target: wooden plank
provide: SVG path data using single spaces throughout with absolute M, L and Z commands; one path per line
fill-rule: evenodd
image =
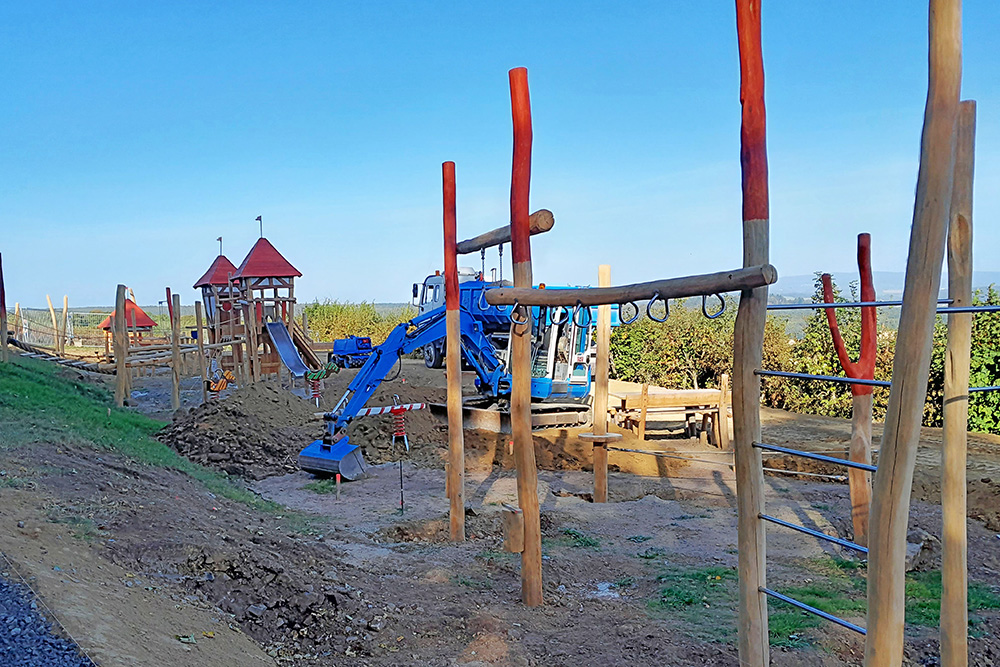
M 446 493 L 449 499 L 450 539 L 457 542 L 465 540 L 465 511 L 464 495 L 465 473 L 463 415 L 462 406 L 461 332 L 458 267 L 456 247 L 457 231 L 456 187 L 455 163 L 450 161 L 442 163 L 443 205 L 444 270 L 446 311 L 446 354 L 447 408 L 449 443 L 449 453 L 446 484 Z
M 470 239 L 456 243 L 456 250 L 458 254 L 467 254 L 511 242 L 510 224 L 508 224 Z M 543 209 L 531 214 L 529 222 L 531 236 L 549 231 L 554 225 L 554 217 L 551 211 Z
M 115 404 L 119 407 L 123 407 L 127 392 L 128 381 L 127 354 L 127 333 L 125 311 L 125 285 L 119 284 L 116 292 L 115 313 L 112 319 L 114 354 L 116 371 L 115 396 Z
M 639 407 L 640 411 L 637 436 L 641 442 L 645 442 L 647 421 L 649 406 L 649 384 L 643 383 L 639 401 Z M 622 404 L 627 406 L 627 401 Z
M 969 375 L 970 371 L 972 313 L 949 313 L 945 368 L 943 408 L 942 499 L 942 590 L 940 627 L 942 667 L 964 667 L 968 665 L 967 483 L 967 436 Z M 973 269 L 972 246 L 973 231 L 972 220 L 975 147 L 976 105 L 975 101 L 962 101 L 959 110 L 954 178 L 947 246 L 948 272 L 948 291 L 952 307 L 972 306 L 972 281 Z
M 766 586 L 766 546 L 764 525 L 759 516 L 764 510 L 764 481 L 760 450 L 753 447 L 753 442 L 760 440 L 760 379 L 753 371 L 761 367 L 767 299 L 767 287 L 742 290 L 735 326 L 733 396 L 738 525 L 739 617 L 738 649 L 740 664 L 746 667 L 767 667 L 769 663 L 769 647 L 767 601 L 762 589 Z M 737 24 L 741 77 L 740 95 L 742 108 L 741 135 L 743 246 L 744 266 L 767 265 L 769 253 L 769 211 L 764 94 L 764 72 L 761 42 L 760 0 L 736 0 Z
M 198 357 L 198 367 L 202 391 L 202 398 L 203 402 L 207 402 L 208 398 L 208 377 L 207 362 L 204 337 L 205 331 L 203 324 L 202 301 L 196 301 L 195 305 Z
M 53 339 L 52 349 L 58 354 L 60 353 L 59 332 L 56 315 L 54 309 L 50 296 L 47 293 L 46 298 L 50 314 Z
M 523 513 L 521 509 L 504 504 L 502 508 L 503 545 L 505 551 L 512 553 L 522 553 L 524 550 L 524 528 Z
M 717 420 L 718 428 L 718 438 L 717 445 L 721 449 L 727 452 L 730 448 L 729 417 L 729 374 L 722 374 L 720 384 L 720 395 L 718 407 L 718 416 Z
M 613 287 L 584 288 L 571 290 L 536 290 L 529 288 L 505 287 L 485 291 L 485 299 L 491 305 L 512 305 L 516 300 L 520 305 L 539 306 L 561 306 L 570 307 L 579 304 L 588 306 L 649 300 L 653 298 L 662 299 L 684 298 L 750 289 L 773 284 L 777 279 L 777 271 L 773 266 L 766 263 L 728 271 L 645 282 Z
M 171 406 L 174 411 L 180 408 L 180 376 L 181 372 L 180 333 L 180 298 L 179 294 L 172 294 L 172 301 L 173 306 L 170 320 L 171 328 L 172 351 L 171 352 L 171 375 L 172 379 L 171 400 Z
M 2 261 L 2 253 L 0 253 L 0 363 L 9 363 L 8 328 L 5 287 L 4 283 Z M 15 314 L 15 325 L 17 318 Z
M 695 390 L 667 390 L 653 391 L 647 390 L 646 407 L 651 408 L 713 407 L 718 406 L 720 401 L 720 394 L 718 390 L 712 389 L 697 389 Z M 620 407 L 624 409 L 641 409 L 643 402 L 643 391 L 636 392 L 615 392 L 611 394 L 616 403 L 620 402 Z
M 611 324 L 611 305 L 598 306 L 597 331 L 597 353 L 595 369 L 593 413 L 593 433 L 597 436 L 607 435 L 609 369 Z M 608 499 L 608 451 L 606 442 L 593 442 L 594 484 L 594 503 L 605 503 Z M 598 287 L 608 287 L 611 283 L 610 265 L 599 265 L 598 274 Z
M 511 423 L 517 473 L 518 502 L 523 513 L 524 527 L 524 547 L 521 562 L 522 601 L 530 607 L 543 604 L 542 585 L 540 515 L 537 485 L 537 472 L 531 425 L 531 355 L 532 319 L 527 309 L 519 307 L 517 317 L 522 319 L 521 323 L 512 322 L 510 342 L 512 378 Z M 514 282 L 515 287 L 530 288 L 532 283 L 528 202 L 529 198 L 532 134 L 527 72 L 526 68 L 516 68 L 509 71 L 514 139 L 511 185 L 511 242 Z
M 894 357 L 892 381 L 879 457 L 879 471 L 875 476 L 870 521 L 867 633 L 865 648 L 866 667 L 898 667 L 903 659 L 904 623 L 905 552 L 912 478 L 927 387 L 932 337 L 949 216 L 955 158 L 955 134 L 961 79 L 961 0 L 930 0 L 929 23 L 929 79 L 913 218 L 896 349 L 906 352 Z

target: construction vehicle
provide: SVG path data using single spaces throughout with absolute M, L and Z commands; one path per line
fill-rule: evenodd
M 373 350 L 371 338 L 352 335 L 345 339 L 338 339 L 333 341 L 333 348 L 328 355 L 328 361 L 332 361 L 342 368 L 351 368 L 362 367 L 370 357 Z
M 422 312 L 411 320 L 397 325 L 382 344 L 376 347 L 333 410 L 324 415 L 326 434 L 302 450 L 299 456 L 300 468 L 319 474 L 340 474 L 349 481 L 363 474 L 364 464 L 359 448 L 351 443 L 346 433 L 348 426 L 384 379 L 406 354 L 436 346 L 446 340 L 446 309 L 443 302 L 443 282 L 438 290 L 433 275 L 425 281 L 423 295 L 414 284 L 414 295 L 421 297 Z M 533 308 L 533 355 L 535 360 L 531 388 L 533 403 L 533 423 L 540 427 L 575 426 L 587 423 L 590 413 L 588 402 L 595 352 L 591 324 L 596 321 L 596 308 L 580 308 L 576 310 Z M 475 425 L 496 424 L 495 430 L 503 430 L 501 414 L 509 405 L 511 378 L 507 365 L 506 345 L 499 349 L 497 341 L 506 341 L 511 324 L 509 310 L 486 304 L 484 291 L 499 284 L 485 283 L 475 277 L 460 282 L 461 346 L 463 360 L 475 373 L 479 396 L 464 401 L 466 411 L 473 411 Z M 613 309 L 612 325 L 618 320 Z

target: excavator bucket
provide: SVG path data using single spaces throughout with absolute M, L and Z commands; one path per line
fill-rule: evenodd
M 305 471 L 320 475 L 334 475 L 339 473 L 344 480 L 351 481 L 358 479 L 366 475 L 366 467 L 361 448 L 350 443 L 349 438 L 345 437 L 330 446 L 318 438 L 301 451 L 299 455 L 299 467 Z

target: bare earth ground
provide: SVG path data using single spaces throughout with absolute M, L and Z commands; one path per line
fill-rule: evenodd
M 736 552 L 735 484 L 728 456 L 680 436 L 676 425 L 657 424 L 644 446 L 627 433 L 623 447 L 671 448 L 690 462 L 611 452 L 611 466 L 630 471 L 610 474 L 611 503 L 599 506 L 586 501 L 592 485 L 586 450 L 571 431 L 547 431 L 536 436 L 543 526 L 545 606 L 531 610 L 519 604 L 518 558 L 501 550 L 500 502 L 516 503 L 515 479 L 504 439 L 470 433 L 466 493 L 468 542 L 448 544 L 441 430 L 426 430 L 402 465 L 405 513 L 400 513 L 400 469 L 394 461 L 372 467 L 371 478 L 342 485 L 340 498 L 303 488 L 314 479 L 300 471 L 253 481 L 255 491 L 295 511 L 262 513 L 212 495 L 186 476 L 64 443 L 42 443 L 28 450 L 0 451 L 3 474 L 23 480 L 16 489 L 0 484 L 0 548 L 87 652 L 102 665 L 225 665 L 282 664 L 355 665 L 736 665 L 734 603 Z M 842 537 L 850 537 L 849 506 L 845 484 L 770 474 L 767 500 L 770 513 Z M 1000 458 L 1000 438 L 974 436 L 970 442 L 970 480 L 979 483 L 982 517 L 969 522 L 970 579 L 992 585 L 1000 575 L 1000 544 L 988 513 L 1000 504 L 992 491 Z M 768 531 L 769 586 L 778 589 L 828 581 L 832 560 L 847 553 L 775 526 Z M 827 624 L 806 628 L 772 648 L 774 665 L 860 665 L 864 642 L 850 631 Z M 766 441 L 821 450 L 842 449 L 851 431 L 847 421 L 764 411 Z M 924 429 L 910 525 L 940 536 L 940 512 L 935 495 L 941 431 Z M 978 611 L 971 665 L 1000 663 L 1000 613 Z M 409 361 L 386 392 L 440 394 L 444 375 Z M 141 410 L 162 415 L 169 404 L 169 380 L 158 376 L 134 381 Z M 910 664 L 937 664 L 934 628 L 909 627 L 907 653 Z M 664 587 L 696 591 L 694 598 L 664 605 Z M 200 389 L 190 382 L 182 393 L 190 406 L 200 403 Z M 327 392 L 333 395 L 350 379 L 345 373 Z M 863 625 L 862 610 L 844 614 Z

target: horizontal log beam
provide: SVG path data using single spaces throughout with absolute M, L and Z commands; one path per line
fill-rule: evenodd
M 485 297 L 488 304 L 496 306 L 510 306 L 516 301 L 523 306 L 571 307 L 576 305 L 593 306 L 608 304 L 620 304 L 657 298 L 662 299 L 686 298 L 752 289 L 772 284 L 777 280 L 777 271 L 771 264 L 766 264 L 729 271 L 640 283 L 606 288 L 552 289 L 515 288 L 507 287 L 486 290 Z
M 470 239 L 456 243 L 457 254 L 467 254 L 506 243 L 511 243 L 510 225 L 503 226 Z M 534 235 L 546 232 L 552 229 L 555 221 L 552 212 L 546 209 L 541 209 L 530 215 L 530 234 Z

